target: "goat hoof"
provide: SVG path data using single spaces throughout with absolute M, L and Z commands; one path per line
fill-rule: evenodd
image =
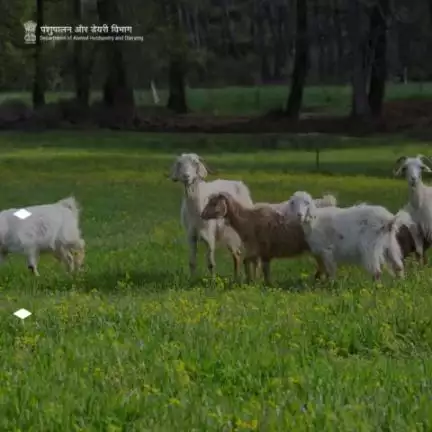
M 34 266 L 29 265 L 28 268 L 33 274 L 35 276 L 39 276 L 39 274 L 37 270 Z

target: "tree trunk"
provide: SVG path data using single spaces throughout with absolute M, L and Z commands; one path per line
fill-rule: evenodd
M 76 99 L 80 105 L 87 107 L 89 103 L 90 86 L 89 77 L 90 70 L 89 72 L 84 64 L 83 51 L 83 41 L 74 41 L 74 69 L 75 83 Z M 82 0 L 73 0 L 73 10 L 75 25 L 80 25 L 82 22 Z
M 302 105 L 303 93 L 307 75 L 309 63 L 308 54 L 309 44 L 308 35 L 307 14 L 308 16 L 307 0 L 296 0 L 296 34 L 295 53 L 294 66 L 292 76 L 291 88 L 287 104 L 286 111 L 287 116 L 295 118 L 299 118 L 300 110 Z
M 268 52 L 265 41 L 265 31 L 263 19 L 263 11 L 258 5 L 255 18 L 256 22 L 256 37 L 255 44 L 257 51 L 259 55 L 260 63 L 260 79 L 262 83 L 267 82 L 271 76 L 269 62 Z
M 226 33 L 226 41 L 227 51 L 228 55 L 235 59 L 240 59 L 240 54 L 237 46 L 234 27 L 229 13 L 229 6 L 228 0 L 223 0 L 221 7 L 223 8 L 224 16 L 223 20 Z
M 370 114 L 369 104 L 367 94 L 367 84 L 369 72 L 368 50 L 366 32 L 367 34 L 367 20 L 368 16 L 366 12 L 365 7 L 360 0 L 351 0 L 349 3 L 349 18 L 348 27 L 350 31 L 352 55 L 353 57 L 352 62 L 353 66 L 352 71 L 352 104 L 351 117 L 359 119 L 364 118 L 368 118 Z
M 429 28 L 432 28 L 432 0 L 428 0 L 428 4 L 429 18 Z M 431 50 L 432 48 L 432 42 L 431 40 L 430 49 Z M 430 68 L 429 70 L 429 74 L 431 72 Z
M 410 66 L 410 40 L 409 38 L 410 30 L 406 23 L 400 22 L 397 26 L 397 50 L 399 62 L 398 63 L 398 76 L 401 83 L 405 83 L 406 74 L 408 69 Z
M 169 96 L 168 100 L 167 107 L 177 113 L 180 114 L 186 113 L 188 110 L 186 101 L 185 80 L 185 69 L 182 58 L 177 57 L 177 58 L 173 56 L 170 61 L 169 70 Z
M 273 79 L 277 81 L 281 80 L 283 76 L 283 70 L 286 64 L 287 42 L 286 34 L 287 18 L 287 13 L 286 6 L 284 5 L 278 7 L 275 11 L 275 16 L 273 17 L 275 30 L 274 31 L 275 39 L 274 48 L 273 75 Z
M 323 32 L 321 15 L 322 11 L 319 4 L 319 0 L 314 0 L 313 6 L 314 24 L 314 35 L 315 43 L 317 47 L 318 67 L 318 76 L 319 82 L 325 82 L 326 77 L 325 64 L 325 53 L 324 40 L 325 30 Z
M 40 38 L 41 34 L 41 28 L 44 24 L 44 0 L 37 0 L 37 15 L 36 22 L 37 20 L 36 35 L 35 60 L 35 71 L 34 78 L 32 96 L 34 109 L 44 105 L 45 105 L 45 89 L 44 68 L 43 61 L 42 42 Z
M 428 2 L 429 18 L 430 25 L 432 26 L 432 0 L 429 0 Z
M 344 40 L 342 28 L 340 5 L 338 0 L 334 0 L 333 6 L 334 10 L 333 13 L 333 17 L 335 37 L 335 62 L 337 73 L 337 78 L 336 82 L 340 83 L 345 76 L 344 63 L 343 59 L 344 57 Z
M 103 100 L 105 105 L 111 107 L 125 107 L 132 108 L 135 104 L 134 100 L 133 89 L 129 86 L 126 67 L 122 49 L 123 42 L 114 42 L 104 42 L 105 47 L 107 74 L 106 80 L 103 89 Z M 100 23 L 115 23 L 119 24 L 121 21 L 120 14 L 120 10 L 116 0 L 97 0 L 97 7 Z M 115 33 L 111 35 L 115 36 Z
M 172 48 L 172 51 L 170 55 L 169 74 L 169 95 L 167 105 L 169 109 L 179 114 L 187 113 L 188 109 L 186 99 L 185 79 L 186 77 L 186 67 L 184 53 L 181 49 Z M 181 34 L 183 30 L 183 26 L 181 20 L 181 11 L 179 6 L 174 0 L 169 3 L 167 10 L 167 17 L 175 34 Z
M 385 88 L 387 76 L 387 19 L 389 11 L 389 0 L 381 0 L 372 8 L 370 23 L 370 48 L 372 53 L 371 72 L 368 98 L 370 109 L 372 116 L 377 117 L 381 115 L 385 92 Z

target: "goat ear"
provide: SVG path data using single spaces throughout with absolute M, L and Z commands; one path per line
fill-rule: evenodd
M 207 177 L 208 173 L 208 171 L 206 167 L 201 161 L 202 160 L 198 159 L 197 164 L 197 174 L 199 178 L 203 179 Z
M 169 178 L 173 181 L 176 182 L 179 180 L 178 177 L 178 163 L 176 162 L 172 165 L 171 169 L 170 174 L 166 176 Z
M 209 174 L 213 174 L 215 173 L 214 170 L 210 169 L 208 165 L 202 157 L 199 157 L 199 160 L 201 163 L 205 168 Z

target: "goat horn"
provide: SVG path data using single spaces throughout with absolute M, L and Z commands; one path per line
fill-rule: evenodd
M 417 157 L 418 158 L 424 163 L 427 162 L 429 165 L 429 167 L 432 167 L 432 161 L 430 157 L 422 155 L 423 154 L 418 154 Z
M 396 176 L 399 170 L 401 163 L 407 160 L 407 156 L 401 156 L 396 160 L 395 165 L 393 171 L 393 175 Z
M 395 165 L 399 165 L 401 162 L 406 160 L 407 158 L 407 156 L 402 156 L 400 157 L 396 160 Z

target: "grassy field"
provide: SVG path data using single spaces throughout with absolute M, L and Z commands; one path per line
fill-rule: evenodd
M 254 115 L 265 114 L 272 110 L 284 108 L 287 100 L 289 90 L 288 86 L 259 86 L 255 87 L 228 87 L 212 89 L 187 89 L 188 104 L 192 112 L 217 115 Z M 340 115 L 349 113 L 351 102 L 351 86 L 309 86 L 305 88 L 304 103 L 304 111 L 309 111 Z M 432 83 L 411 83 L 406 85 L 389 83 L 387 87 L 386 94 L 386 100 L 414 98 L 419 99 L 432 97 Z M 145 106 L 153 106 L 154 104 L 150 90 L 135 91 L 137 104 Z M 16 97 L 31 103 L 31 93 L 0 93 L 0 101 L 9 98 Z M 65 92 L 47 92 L 47 101 L 55 101 L 61 98 L 70 98 L 74 94 Z M 168 95 L 167 91 L 160 90 L 161 105 L 165 106 Z M 100 98 L 99 92 L 93 92 L 92 99 Z
M 387 277 L 376 287 L 361 269 L 341 268 L 336 285 L 312 285 L 309 278 L 314 266 L 309 257 L 272 264 L 275 287 L 234 285 L 230 282 L 231 262 L 224 250 L 217 252 L 218 278 L 212 282 L 206 276 L 203 253 L 200 257 L 201 278 L 192 282 L 188 279 L 186 242 L 179 223 L 181 188 L 164 177 L 177 153 L 188 150 L 200 152 L 223 178 L 243 179 L 250 187 L 254 200 L 281 201 L 299 189 L 318 194 L 329 191 L 336 194 L 343 205 L 365 200 L 396 210 L 406 201 L 406 183 L 390 178 L 393 161 L 401 154 L 429 153 L 425 145 L 396 138 L 357 140 L 334 138 L 333 144 L 347 149 L 328 149 L 321 154 L 322 173 L 314 173 L 314 153 L 292 150 L 308 138 L 283 136 L 286 149 L 263 152 L 261 138 L 240 136 L 201 137 L 104 133 L 0 134 L 1 208 L 52 202 L 73 192 L 82 205 L 82 228 L 88 247 L 85 272 L 71 279 L 51 257 L 41 258 L 39 280 L 32 279 L 21 256 L 14 256 L 0 268 L 1 317 L 0 326 L 0 431 L 152 431 L 388 431 L 426 431 L 432 429 L 432 317 L 431 269 L 409 264 L 405 283 Z M 33 312 L 24 322 L 11 314 L 21 307 Z

